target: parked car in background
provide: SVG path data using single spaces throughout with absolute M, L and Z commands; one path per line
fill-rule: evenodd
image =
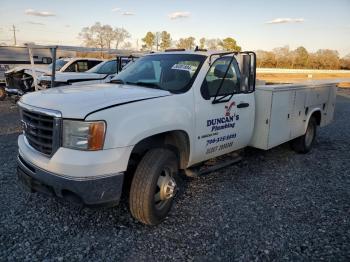
M 88 84 L 103 83 L 108 82 L 114 77 L 116 73 L 122 70 L 122 68 L 132 60 L 137 59 L 133 57 L 121 57 L 123 58 L 105 61 L 88 70 L 85 72 L 60 72 L 56 73 L 55 78 L 54 86 L 56 87 L 66 85 L 81 85 Z M 51 74 L 45 74 L 38 78 L 38 84 L 42 90 L 51 87 Z
M 6 86 L 5 90 L 7 95 L 17 95 L 21 96 L 25 93 L 30 92 L 35 90 L 35 85 L 34 78 L 42 76 L 44 74 L 51 74 L 52 64 L 45 67 L 37 67 L 33 68 L 29 65 L 22 66 L 14 68 L 5 72 Z M 94 67 L 103 61 L 103 59 L 89 58 L 62 58 L 55 61 L 56 71 L 61 72 L 84 72 Z

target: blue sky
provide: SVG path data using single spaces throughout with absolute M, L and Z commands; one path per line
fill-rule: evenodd
M 159 31 L 166 30 L 171 33 L 173 40 L 183 37 L 194 36 L 198 42 L 200 37 L 215 38 L 234 37 L 244 50 L 255 50 L 259 49 L 270 50 L 276 47 L 288 45 L 293 49 L 301 45 L 312 51 L 323 48 L 337 49 L 342 56 L 350 53 L 350 0 L 260 0 L 218 0 L 214 1 L 198 0 L 150 0 L 146 1 L 126 0 L 103 1 L 85 0 L 62 0 L 58 1 L 44 0 L 1 0 L 0 15 L 0 42 L 12 43 L 12 23 L 18 28 L 17 37 L 19 43 L 28 42 L 55 44 L 79 45 L 82 41 L 77 37 L 82 27 L 89 26 L 98 21 L 102 23 L 127 29 L 133 35 L 130 41 L 135 47 L 137 40 L 141 46 L 141 38 L 149 31 Z

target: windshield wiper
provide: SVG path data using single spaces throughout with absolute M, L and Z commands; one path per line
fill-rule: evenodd
M 128 85 L 135 85 L 147 87 L 158 89 L 163 89 L 160 86 L 154 83 L 138 81 L 139 82 L 130 82 L 128 81 L 124 82 L 123 80 L 119 79 L 113 79 L 115 80 L 111 80 L 109 83 L 123 84 Z
M 110 83 L 123 84 L 124 84 L 124 81 L 120 79 L 114 79 L 109 82 Z
M 135 83 L 127 82 L 127 84 L 132 84 L 140 86 L 148 87 L 153 88 L 160 89 L 162 88 L 158 85 L 154 83 L 146 82 L 139 81 Z

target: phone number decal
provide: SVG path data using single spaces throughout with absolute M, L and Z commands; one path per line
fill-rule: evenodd
M 232 134 L 231 134 L 224 136 L 219 137 L 215 138 L 209 139 L 208 138 L 206 146 L 219 143 L 220 142 L 222 142 L 230 140 L 236 138 L 236 133 Z

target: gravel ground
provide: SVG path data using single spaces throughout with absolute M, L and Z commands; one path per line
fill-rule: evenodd
M 18 128 L 16 108 L 9 108 L 9 102 L 0 102 L 0 200 L 0 261 L 31 261 L 35 260 L 60 261 L 90 260 L 95 261 L 155 261 L 175 260 L 200 261 L 238 260 L 251 261 L 291 260 L 296 261 L 306 260 L 349 261 L 350 257 L 350 124 L 350 99 L 338 96 L 335 123 L 320 130 L 314 149 L 308 155 L 296 155 L 286 144 L 266 152 L 252 149 L 247 150 L 245 160 L 240 164 L 188 182 L 187 191 L 179 197 L 169 217 L 158 227 L 146 227 L 135 221 L 129 214 L 125 202 L 116 208 L 94 209 L 78 207 L 62 201 L 37 194 L 24 193 L 16 181 L 15 175 Z

